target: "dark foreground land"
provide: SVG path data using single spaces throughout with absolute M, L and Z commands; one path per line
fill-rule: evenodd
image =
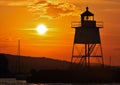
M 100 68 L 96 67 L 98 68 L 94 67 L 95 68 L 91 67 L 93 68 L 85 68 L 70 70 L 40 70 L 39 72 L 33 73 L 33 75 L 27 78 L 27 82 L 34 83 L 47 83 L 45 82 L 50 83 L 115 83 L 120 82 L 120 69 L 116 68 Z
M 83 67 L 77 64 L 74 64 L 71 69 L 70 67 L 71 63 L 69 62 L 52 59 L 47 58 L 43 57 L 37 58 L 23 56 L 19 56 L 19 57 L 14 55 L 0 54 L 0 78 L 13 78 L 13 77 L 17 79 L 26 79 L 28 83 L 115 83 L 119 82 L 120 84 L 120 67 L 114 67 L 104 66 L 104 68 L 99 66 Z

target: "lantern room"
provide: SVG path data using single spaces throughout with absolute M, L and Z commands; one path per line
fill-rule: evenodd
M 90 8 L 86 7 L 86 11 L 85 12 L 81 14 L 81 21 L 94 21 L 94 14 L 92 13 L 88 10 Z

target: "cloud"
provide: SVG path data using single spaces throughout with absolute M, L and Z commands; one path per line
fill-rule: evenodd
M 0 0 L 0 6 L 10 6 L 14 7 L 19 6 L 25 6 L 29 9 L 27 10 L 31 12 L 37 17 L 37 19 L 41 17 L 46 17 L 52 19 L 52 18 L 56 18 L 64 16 L 78 16 L 80 14 L 80 10 L 76 7 L 76 5 L 68 3 L 63 3 L 61 2 L 55 3 L 51 1 L 45 0 Z
M 74 4 L 66 3 L 55 3 L 57 4 L 50 2 L 45 1 L 47 0 L 37 0 L 33 2 L 31 0 L 31 4 L 27 7 L 30 9 L 28 10 L 32 12 L 36 15 L 40 17 L 43 17 L 56 18 L 63 16 L 68 16 L 72 15 L 72 16 L 81 14 L 79 13 L 80 9 L 79 11 L 78 9 Z

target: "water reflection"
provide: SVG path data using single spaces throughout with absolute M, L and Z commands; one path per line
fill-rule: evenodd
M 87 84 L 83 83 L 81 84 L 79 83 L 41 83 L 37 84 L 31 83 L 27 83 L 26 80 L 17 80 L 14 78 L 0 78 L 0 85 L 120 85 L 120 83 L 110 83 L 100 84 L 94 83 L 90 84 L 86 83 Z
M 109 83 L 105 84 L 100 84 L 94 83 L 90 84 L 86 83 L 87 84 L 83 83 L 85 84 L 75 83 L 43 83 L 45 84 L 41 83 L 42 84 L 38 83 L 40 84 L 28 84 L 31 85 L 120 85 L 120 83 L 111 83 L 107 84 Z

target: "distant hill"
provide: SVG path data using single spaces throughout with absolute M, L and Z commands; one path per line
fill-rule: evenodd
M 35 57 L 25 56 L 21 56 L 19 57 L 15 55 L 5 54 L 3 54 L 7 57 L 8 61 L 8 68 L 11 73 L 15 73 L 18 72 L 19 68 L 20 70 L 20 72 L 24 73 L 28 73 L 33 69 L 37 71 L 47 69 L 51 70 L 49 69 L 68 69 L 70 66 L 70 62 L 58 60 L 48 58 L 42 57 Z

